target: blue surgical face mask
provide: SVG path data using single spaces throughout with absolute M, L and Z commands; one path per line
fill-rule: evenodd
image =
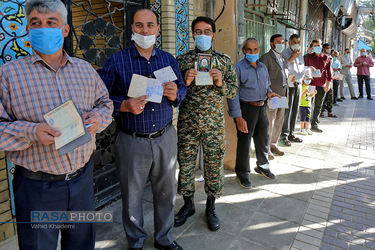
M 200 51 L 206 51 L 210 49 L 211 47 L 211 43 L 212 37 L 210 36 L 204 35 L 194 36 L 195 43 L 197 47 Z
M 333 57 L 333 60 L 336 61 L 337 59 L 337 57 Z
M 307 85 L 309 85 L 311 83 L 311 79 L 304 79 L 304 83 Z
M 361 56 L 366 56 L 366 52 L 361 52 Z
M 313 49 L 313 52 L 317 54 L 320 54 L 322 50 L 323 49 L 319 46 L 315 46 Z
M 245 55 L 246 60 L 250 62 L 251 63 L 252 63 L 256 62 L 259 58 L 259 53 L 257 54 L 252 54 L 246 53 L 246 57 Z
M 33 49 L 43 54 L 47 55 L 51 55 L 55 53 L 62 47 L 64 39 L 63 40 L 62 29 L 56 28 L 38 28 L 34 29 L 30 29 L 29 32 L 29 38 Z

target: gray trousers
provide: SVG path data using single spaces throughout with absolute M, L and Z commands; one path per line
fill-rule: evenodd
M 174 218 L 174 207 L 176 195 L 175 178 L 177 151 L 177 137 L 175 129 L 172 125 L 161 137 L 153 139 L 134 137 L 120 131 L 116 140 L 115 145 L 116 168 L 120 181 L 120 186 L 123 206 L 122 219 L 124 228 L 130 248 L 142 248 L 147 237 L 147 233 L 144 228 L 143 209 L 142 205 L 143 201 L 143 193 L 148 177 L 150 180 L 153 194 L 155 242 L 164 246 L 170 245 L 174 240 L 172 233 Z
M 268 106 L 267 107 L 267 114 L 269 122 L 269 128 L 270 148 L 276 147 L 283 126 L 284 118 L 285 108 L 279 108 L 271 110 L 270 110 Z
M 295 87 L 291 87 L 289 88 L 288 97 L 288 109 L 285 109 L 283 127 L 282 125 L 282 130 L 280 138 L 283 139 L 293 135 L 294 133 L 297 116 L 297 115 L 299 111 L 300 95 L 301 89 L 300 91 L 300 87 L 301 86 L 296 83 L 294 83 Z
M 348 86 L 351 98 L 354 97 L 356 97 L 353 86 L 352 82 L 352 78 L 351 74 L 343 74 L 343 80 L 340 80 L 340 97 L 344 97 L 343 89 L 344 87 L 344 80 L 345 80 Z

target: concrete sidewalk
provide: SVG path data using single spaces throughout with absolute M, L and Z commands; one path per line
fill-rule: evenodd
M 294 143 L 291 147 L 281 147 L 287 154 L 271 161 L 271 168 L 276 176 L 276 180 L 269 180 L 252 172 L 250 179 L 253 186 L 249 191 L 241 188 L 235 180 L 235 173 L 226 171 L 224 195 L 217 202 L 216 210 L 222 223 L 221 228 L 216 232 L 208 231 L 204 214 L 206 196 L 204 192 L 202 182 L 196 182 L 196 214 L 187 220 L 186 224 L 173 230 L 177 242 L 185 249 L 343 249 L 375 249 L 375 109 L 375 102 L 365 99 L 351 100 L 346 86 L 345 88 L 346 100 L 340 103 L 340 107 L 334 107 L 333 112 L 339 118 L 321 118 L 320 128 L 323 129 L 323 133 L 310 136 L 301 136 L 305 142 L 298 144 Z M 115 212 L 115 224 L 98 225 L 96 249 L 128 249 L 121 223 L 121 204 L 119 200 L 104 209 Z M 145 229 L 150 234 L 143 249 L 153 249 L 153 226 L 152 195 L 148 187 L 144 201 Z M 182 197 L 178 195 L 175 208 L 176 213 L 183 203 Z M 355 92 L 359 93 L 354 71 L 353 78 Z M 255 159 L 251 158 L 251 168 L 255 167 Z M 375 76 L 374 68 L 371 76 Z M 375 79 L 371 79 L 374 87 Z M 196 176 L 199 180 L 200 172 Z
M 305 142 L 298 144 L 294 143 L 291 147 L 281 147 L 287 154 L 271 161 L 271 169 L 276 175 L 276 180 L 269 180 L 252 172 L 250 179 L 253 186 L 251 190 L 245 190 L 236 182 L 234 172 L 225 171 L 225 193 L 217 202 L 216 211 L 222 223 L 220 229 L 216 232 L 208 231 L 204 214 L 206 196 L 203 189 L 203 182 L 196 182 L 196 214 L 182 226 L 173 230 L 177 242 L 185 249 L 304 249 L 375 249 L 375 106 L 375 102 L 365 99 L 351 100 L 346 86 L 345 91 L 346 100 L 340 103 L 340 107 L 334 107 L 333 113 L 339 118 L 322 118 L 319 126 L 324 132 L 310 136 L 301 136 Z M 125 235 L 121 223 L 121 201 L 117 201 L 104 209 L 114 212 L 114 224 L 97 224 L 97 238 L 96 249 L 128 249 Z M 153 217 L 152 194 L 148 186 L 144 199 L 145 229 L 150 234 L 143 249 L 153 249 Z M 1 249 L 17 249 L 15 240 L 0 244 Z M 182 197 L 178 195 L 175 208 L 176 213 L 183 203 Z M 355 92 L 358 93 L 356 78 L 353 77 Z M 255 167 L 255 159 L 251 158 L 251 168 Z M 371 76 L 375 76 L 375 71 L 373 67 Z M 375 83 L 374 77 L 372 83 L 373 87 Z

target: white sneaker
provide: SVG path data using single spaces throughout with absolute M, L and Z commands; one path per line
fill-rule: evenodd
M 308 135 L 308 133 L 305 129 L 301 129 L 300 132 L 301 135 Z
M 309 134 L 307 135 L 312 135 L 314 133 L 309 129 L 308 129 L 305 131 Z

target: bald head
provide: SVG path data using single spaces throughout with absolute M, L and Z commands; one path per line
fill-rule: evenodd
M 138 18 L 139 18 L 139 16 L 145 15 L 154 16 L 155 20 L 154 20 L 157 25 L 159 25 L 159 14 L 156 12 L 152 10 L 148 9 L 142 9 L 138 10 L 134 13 L 133 18 L 133 26 L 135 23 L 135 19 Z

